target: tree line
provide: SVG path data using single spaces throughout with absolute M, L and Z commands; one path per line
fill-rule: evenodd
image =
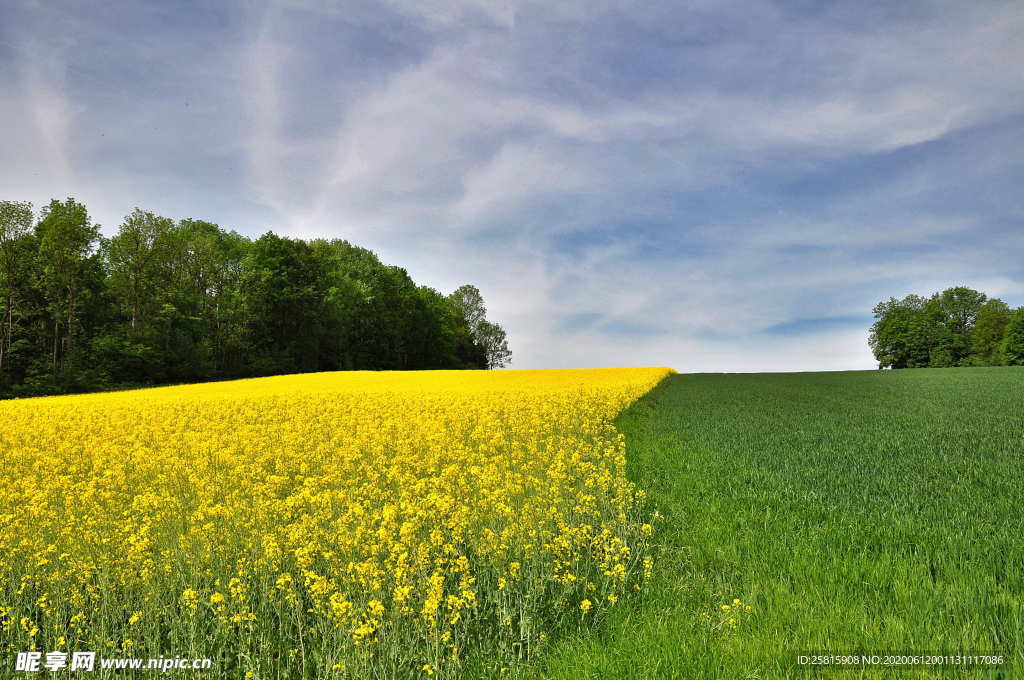
M 900 300 L 894 298 L 878 303 L 873 310 L 876 321 L 870 329 L 869 344 L 881 368 L 1024 365 L 1024 307 L 1014 310 L 999 298 L 988 298 L 984 293 L 965 287 L 952 287 L 928 298 L 911 294 Z
M 505 366 L 511 358 L 504 329 L 487 319 L 481 292 L 470 284 L 447 295 L 415 283 L 403 268 L 383 264 L 373 252 L 341 240 L 283 238 L 269 231 L 254 240 L 206 221 L 190 219 L 176 221 L 137 208 L 124 219 L 115 236 L 104 238 L 84 205 L 71 198 L 52 201 L 36 216 L 30 203 L 0 200 L 0 397 L 27 396 L 301 372 L 342 370 L 484 369 Z

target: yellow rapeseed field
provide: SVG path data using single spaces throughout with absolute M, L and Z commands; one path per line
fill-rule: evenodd
M 626 478 L 624 441 L 611 422 L 618 413 L 672 371 L 662 368 L 477 372 L 465 371 L 320 373 L 101 394 L 0 402 L 0 663 L 8 669 L 16 651 L 96 651 L 100 657 L 210 656 L 215 662 L 204 678 L 363 677 L 452 676 L 475 654 L 496 670 L 532 655 L 551 632 L 595 616 L 641 584 L 651 567 L 645 541 L 651 530 L 642 495 Z

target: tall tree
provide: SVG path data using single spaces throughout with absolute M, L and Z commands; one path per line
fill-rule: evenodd
M 506 334 L 502 327 L 485 319 L 479 324 L 477 332 L 479 344 L 483 347 L 488 369 L 501 368 L 506 366 L 511 360 L 511 352 L 508 346 Z
M 240 375 L 244 355 L 244 309 L 240 288 L 244 260 L 252 242 L 233 231 L 226 231 L 209 222 L 188 219 L 181 221 L 174 230 L 172 262 L 179 263 L 174 285 L 175 299 L 170 301 L 201 321 L 201 351 L 211 364 L 209 371 L 217 377 L 230 377 Z
M 933 350 L 929 366 L 937 367 L 966 365 L 971 352 L 971 332 L 979 312 L 986 301 L 987 297 L 984 293 L 962 286 L 950 288 L 932 296 L 929 301 L 927 310 L 933 337 Z
M 317 370 L 319 361 L 320 322 L 324 297 L 322 262 L 313 256 L 313 251 L 305 241 L 283 238 L 268 232 L 255 241 L 247 256 L 241 282 L 248 318 L 249 339 L 254 352 L 252 367 L 257 374 L 267 374 Z
M 420 286 L 418 290 L 418 301 L 412 321 L 414 329 L 414 360 L 417 367 L 427 369 L 463 368 L 462 362 L 456 357 L 456 345 L 459 320 L 455 308 L 446 297 L 434 289 L 426 286 Z
M 481 348 L 484 356 L 486 368 L 497 368 L 506 366 L 511 359 L 511 352 L 508 347 L 505 331 L 498 325 L 487 320 L 485 303 L 479 289 L 472 285 L 467 284 L 460 287 L 451 294 L 450 298 L 466 323 L 474 344 Z
M 1001 345 L 1007 327 L 1013 316 L 1013 312 L 1006 303 L 997 298 L 991 298 L 978 311 L 971 334 L 971 351 L 970 364 L 978 366 L 993 366 L 1002 364 Z
M 479 326 L 486 318 L 486 309 L 482 295 L 476 286 L 466 284 L 456 289 L 450 296 L 453 302 L 460 311 L 474 338 L 479 338 Z
M 15 335 L 15 313 L 17 284 L 22 267 L 23 243 L 31 235 L 34 218 L 31 203 L 0 201 L 0 296 L 2 303 L 0 310 L 0 375 L 3 375 L 4 361 L 6 355 L 9 351 Z
M 117 235 L 110 239 L 105 248 L 111 272 L 111 282 L 128 301 L 131 329 L 137 329 L 143 318 L 145 303 L 149 302 L 150 290 L 154 283 L 154 271 L 160 263 L 161 257 L 169 251 L 169 239 L 174 221 L 137 208 L 121 224 Z
M 894 298 L 876 305 L 873 310 L 876 320 L 870 330 L 869 343 L 880 368 L 908 368 L 928 366 L 930 361 L 929 326 L 925 311 L 929 300 L 917 295 L 908 295 L 900 301 Z
M 384 370 L 397 370 L 422 367 L 415 364 L 415 351 L 410 347 L 415 343 L 410 328 L 410 311 L 417 315 L 420 311 L 415 285 L 404 269 L 383 264 L 372 251 L 339 240 L 332 243 L 337 255 L 335 262 L 340 276 L 348 282 L 346 288 L 352 307 L 345 353 L 346 364 L 357 369 Z
M 988 299 L 985 293 L 961 286 L 946 289 L 927 298 L 911 294 L 902 300 L 891 299 L 874 306 L 876 320 L 869 333 L 869 343 L 881 368 L 980 366 L 998 365 L 1003 362 L 1001 344 L 1012 313 L 1005 303 L 997 298 Z
M 60 369 L 64 357 L 73 356 L 75 335 L 78 325 L 78 312 L 83 292 L 87 291 L 87 285 L 95 259 L 95 249 L 99 239 L 99 226 L 92 223 L 85 206 L 76 202 L 72 197 L 63 202 L 54 199 L 43 209 L 41 218 L 36 228 L 45 281 L 49 290 L 53 330 L 52 367 L 54 374 Z
M 504 330 L 488 320 L 480 291 L 469 285 L 449 296 L 415 283 L 404 268 L 383 264 L 373 252 L 339 240 L 310 242 L 267 234 L 255 241 L 198 219 L 176 223 L 138 208 L 126 217 L 115 236 L 105 241 L 83 205 L 71 199 L 50 202 L 33 229 L 31 205 L 7 202 L 0 205 L 0 396 L 21 396 L 301 371 L 360 369 L 451 369 L 505 366 L 510 355 Z
M 1024 307 L 1020 307 L 1015 313 L 1006 328 L 1004 338 L 1001 346 L 1002 360 L 1007 365 L 1024 365 Z

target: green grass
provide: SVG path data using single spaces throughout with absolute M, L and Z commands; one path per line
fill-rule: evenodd
M 680 375 L 669 379 L 620 418 L 634 479 L 651 493 L 652 504 L 665 516 L 655 531 L 662 551 L 648 591 L 614 611 L 595 629 L 562 636 L 526 674 L 536 678 L 785 678 L 1024 677 L 1024 376 L 1024 368 L 981 368 L 797 374 Z M 795 667 L 796 654 L 812 650 L 828 652 L 1001 652 L 1008 661 L 997 670 L 914 669 L 826 672 Z M 737 597 L 754 608 L 733 631 L 719 626 L 721 606 Z

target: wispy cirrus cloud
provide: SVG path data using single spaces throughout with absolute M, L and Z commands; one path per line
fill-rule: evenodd
M 493 315 L 508 327 L 517 366 L 668 364 L 687 371 L 872 367 L 861 322 L 878 299 L 964 282 L 1022 305 L 1024 133 L 1023 8 L 1012 3 L 839 3 L 825 6 L 783 2 L 565 3 L 461 1 L 350 3 L 284 0 L 220 6 L 138 3 L 72 10 L 45 2 L 0 10 L 0 85 L 11 94 L 0 103 L 0 125 L 11 132 L 0 174 L 12 196 L 38 202 L 70 192 L 84 200 L 109 230 L 136 204 L 177 217 L 200 216 L 253 235 L 270 228 L 292 235 L 349 238 L 406 267 L 419 280 L 446 290 L 470 280 L 481 287 Z

